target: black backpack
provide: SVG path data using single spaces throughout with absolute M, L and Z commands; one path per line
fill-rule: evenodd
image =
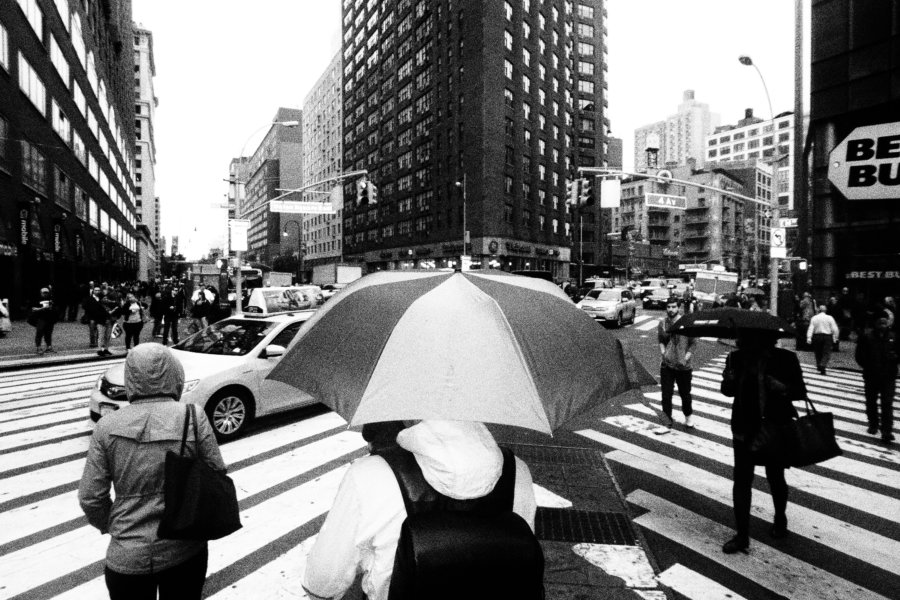
M 544 599 L 544 558 L 540 544 L 525 520 L 513 511 L 516 460 L 510 450 L 502 449 L 504 461 L 501 477 L 489 495 L 472 500 L 455 500 L 441 494 L 427 483 L 413 454 L 405 449 L 395 447 L 378 452 L 395 473 L 408 515 L 402 526 L 395 559 L 388 600 L 436 600 L 465 598 L 469 600 L 512 598 L 519 600 Z

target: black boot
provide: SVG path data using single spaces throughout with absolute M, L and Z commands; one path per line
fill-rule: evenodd
M 722 551 L 727 554 L 733 554 L 740 551 L 746 553 L 749 546 L 749 537 L 745 534 L 737 534 L 723 545 Z
M 781 539 L 787 536 L 789 533 L 787 526 L 787 522 L 786 515 L 782 514 L 780 515 L 776 514 L 773 525 L 771 527 L 769 532 L 772 538 L 777 539 Z

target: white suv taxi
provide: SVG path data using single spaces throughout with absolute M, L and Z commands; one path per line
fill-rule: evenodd
M 185 383 L 181 401 L 193 403 L 205 410 L 219 440 L 225 441 L 239 436 L 253 418 L 315 403 L 312 397 L 286 384 L 265 378 L 281 358 L 304 322 L 314 314 L 314 309 L 280 314 L 233 316 L 217 322 L 172 346 L 173 353 L 182 363 L 185 373 Z M 128 404 L 124 384 L 124 363 L 120 363 L 105 371 L 90 394 L 89 408 L 91 418 L 96 421 L 106 414 Z

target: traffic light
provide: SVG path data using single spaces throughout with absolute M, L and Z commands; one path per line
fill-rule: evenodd
M 568 180 L 566 182 L 566 200 L 567 204 L 572 205 L 576 205 L 578 201 L 578 181 Z
M 591 197 L 591 184 L 590 179 L 586 178 L 582 178 L 580 181 L 580 190 L 578 198 L 579 204 L 583 205 L 586 204 Z
M 357 206 L 368 204 L 369 199 L 368 196 L 368 190 L 369 188 L 367 179 L 363 177 L 356 181 L 357 189 Z
M 371 182 L 367 182 L 367 195 L 368 203 L 373 205 L 377 204 L 377 200 L 378 192 L 377 187 Z

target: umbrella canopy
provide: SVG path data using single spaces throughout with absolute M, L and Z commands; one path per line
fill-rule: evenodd
M 754 311 L 737 308 L 719 308 L 715 309 L 703 310 L 683 316 L 670 328 L 668 332 L 693 337 L 737 338 L 739 332 L 755 331 L 775 335 L 779 337 L 792 337 L 796 333 L 794 328 L 782 319 L 762 311 Z
M 607 399 L 656 380 L 637 363 L 621 343 L 571 302 L 561 290 L 550 282 L 493 271 L 481 272 L 392 271 L 368 275 L 348 285 L 304 325 L 270 377 L 305 391 L 333 409 L 354 427 L 370 422 L 411 419 L 469 420 L 518 426 L 549 433 L 573 417 Z
M 751 287 L 746 289 L 741 293 L 751 296 L 765 296 L 766 292 L 759 288 L 755 287 Z

